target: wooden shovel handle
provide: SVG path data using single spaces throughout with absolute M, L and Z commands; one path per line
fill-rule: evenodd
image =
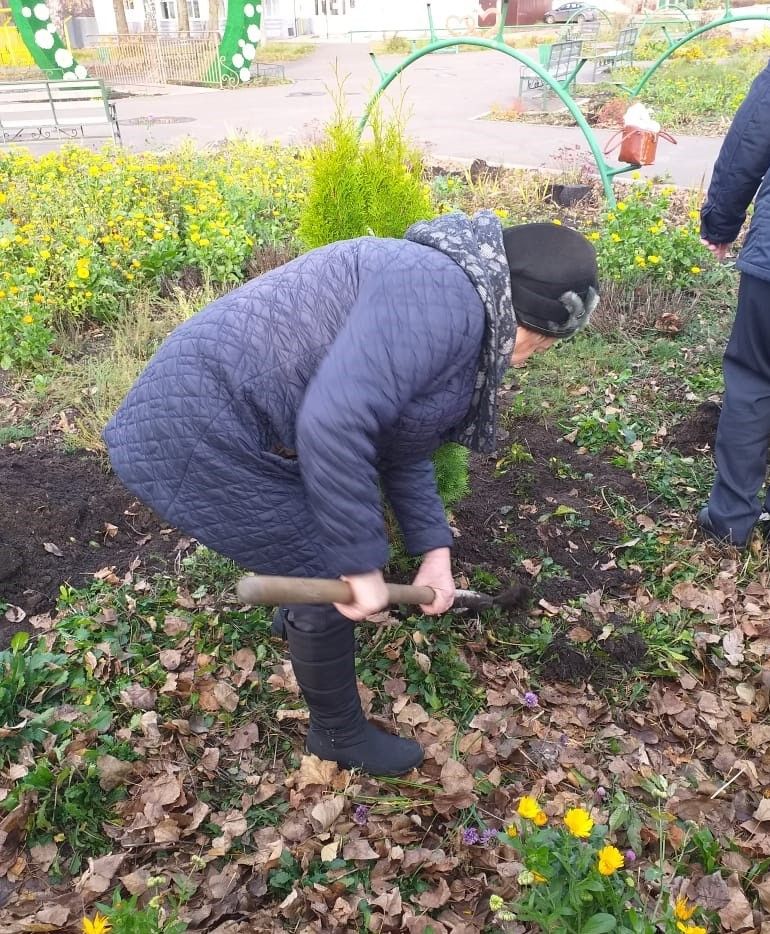
M 249 575 L 240 579 L 237 588 L 238 597 L 244 604 L 254 605 L 278 606 L 284 604 L 322 605 L 335 603 L 348 604 L 354 601 L 349 583 L 341 580 L 333 580 L 272 576 Z M 422 605 L 431 604 L 435 598 L 435 591 L 430 587 L 407 585 L 387 584 L 389 605 L 409 604 Z

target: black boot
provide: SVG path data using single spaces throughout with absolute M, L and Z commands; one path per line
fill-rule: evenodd
M 272 636 L 279 639 L 286 640 L 286 629 L 287 615 L 288 611 L 286 607 L 277 607 L 272 618 L 271 631 Z
M 310 711 L 310 724 L 306 743 L 307 751 L 322 759 L 334 761 L 345 769 L 358 768 L 372 775 L 391 776 L 402 775 L 421 765 L 424 753 L 418 743 L 387 733 L 367 721 L 363 713 L 356 685 L 353 624 L 331 607 L 292 606 L 285 626 L 294 672 Z

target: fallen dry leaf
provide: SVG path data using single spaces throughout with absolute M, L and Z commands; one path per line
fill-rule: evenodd
M 328 830 L 340 816 L 344 809 L 345 802 L 343 797 L 339 796 L 328 796 L 319 801 L 312 810 L 310 816 L 318 826 L 319 830 Z
M 134 771 L 134 765 L 133 763 L 118 759 L 110 755 L 103 755 L 98 757 L 97 762 L 97 769 L 100 777 L 99 782 L 101 788 L 105 791 L 109 791 L 126 784 Z
M 148 711 L 154 709 L 157 697 L 156 692 L 149 688 L 144 687 L 138 684 L 131 684 L 128 688 L 124 689 L 120 692 L 120 696 L 121 700 L 128 708 Z
M 53 542 L 47 542 L 43 544 L 44 550 L 50 554 L 59 557 L 64 557 L 64 555 L 60 548 Z
M 341 841 L 340 837 L 335 837 L 335 839 L 321 848 L 320 855 L 321 861 L 325 863 L 333 862 L 337 857 Z
M 75 887 L 85 902 L 89 902 L 109 889 L 113 879 L 126 858 L 125 854 L 103 856 L 97 859 L 89 858 L 88 867 L 77 882 Z
M 299 792 L 309 786 L 317 786 L 326 787 L 330 785 L 339 772 L 339 766 L 334 762 L 320 759 L 313 755 L 306 755 L 302 757 L 298 772 L 295 777 L 294 784 Z
M 428 910 L 434 910 L 444 906 L 451 899 L 451 892 L 449 886 L 444 878 L 440 877 L 437 887 L 431 890 L 421 893 L 415 900 L 420 906 Z
M 454 759 L 448 759 L 442 769 L 440 779 L 442 786 L 448 795 L 473 793 L 474 788 L 474 782 L 473 778 L 463 764 Z
M 371 846 L 368 840 L 360 838 L 346 843 L 343 849 L 343 859 L 348 860 L 374 860 L 379 859 L 379 855 Z

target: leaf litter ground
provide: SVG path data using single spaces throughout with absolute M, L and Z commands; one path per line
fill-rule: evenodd
M 533 586 L 532 606 L 518 618 L 451 616 L 440 622 L 391 616 L 361 630 L 361 690 L 369 713 L 388 726 L 416 736 L 427 748 L 425 768 L 403 781 L 379 781 L 340 771 L 301 752 L 306 718 L 282 645 L 269 638 L 266 613 L 242 613 L 203 563 L 177 578 L 153 579 L 153 547 L 173 555 L 180 540 L 145 513 L 137 525 L 134 504 L 94 458 L 61 454 L 29 444 L 0 452 L 0 486 L 13 490 L 14 517 L 27 516 L 25 540 L 19 518 L 2 531 L 26 559 L 13 578 L 15 594 L 39 594 L 38 611 L 57 595 L 56 572 L 76 583 L 102 570 L 88 595 L 84 590 L 52 616 L 37 611 L 31 627 L 73 689 L 67 695 L 39 683 L 4 728 L 3 794 L 8 812 L 0 824 L 0 932 L 69 930 L 116 886 L 143 899 L 177 900 L 192 930 L 237 934 L 258 931 L 334 931 L 369 930 L 471 934 L 489 929 L 488 894 L 514 895 L 519 867 L 505 847 L 462 844 L 464 826 L 503 828 L 523 793 L 538 794 L 553 820 L 572 804 L 592 803 L 598 817 L 612 817 L 620 840 L 638 850 L 640 869 L 656 856 L 661 815 L 667 831 L 667 868 L 690 876 L 689 892 L 728 931 L 768 930 L 763 913 L 770 908 L 770 812 L 764 792 L 770 784 L 770 672 L 770 595 L 766 570 L 739 585 L 739 561 L 694 545 L 687 574 L 667 592 L 657 593 L 624 524 L 607 505 L 607 491 L 620 491 L 645 536 L 663 540 L 688 534 L 679 515 L 656 514 L 642 481 L 569 443 L 555 430 L 531 421 L 519 423 L 506 443 L 516 454 L 513 463 L 475 462 L 473 493 L 456 511 L 458 570 L 472 585 L 489 588 L 517 576 Z M 65 796 L 30 781 L 43 762 L 67 764 L 69 789 L 113 798 L 95 826 L 101 845 L 78 842 L 89 817 L 54 805 Z M 683 620 L 692 640 L 681 662 L 646 675 L 652 620 Z M 25 727 L 44 709 L 66 728 L 36 732 Z M 527 691 L 540 695 L 534 709 L 523 702 Z M 44 549 L 45 541 L 55 543 L 68 559 Z M 710 578 L 690 570 L 717 566 Z M 657 775 L 670 783 L 662 798 Z M 719 854 L 708 857 L 711 834 Z

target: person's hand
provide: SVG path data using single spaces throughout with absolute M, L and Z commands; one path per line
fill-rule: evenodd
M 529 357 L 536 353 L 548 350 L 556 341 L 555 337 L 542 334 L 519 324 L 517 328 L 514 349 L 511 359 L 511 366 L 516 367 L 522 366 Z
M 701 243 L 708 248 L 718 261 L 724 261 L 732 244 L 728 243 L 718 244 L 713 243 L 705 239 L 701 238 Z
M 353 593 L 353 602 L 345 604 L 335 603 L 335 608 L 344 616 L 354 621 L 360 621 L 384 609 L 388 604 L 388 592 L 381 570 L 377 570 L 341 578 L 348 583 Z
M 439 615 L 448 611 L 453 604 L 456 590 L 452 574 L 451 561 L 451 552 L 449 548 L 439 548 L 425 553 L 421 566 L 413 582 L 416 586 L 427 586 L 433 589 L 435 593 L 435 600 L 430 605 L 421 605 L 421 610 L 427 615 Z

